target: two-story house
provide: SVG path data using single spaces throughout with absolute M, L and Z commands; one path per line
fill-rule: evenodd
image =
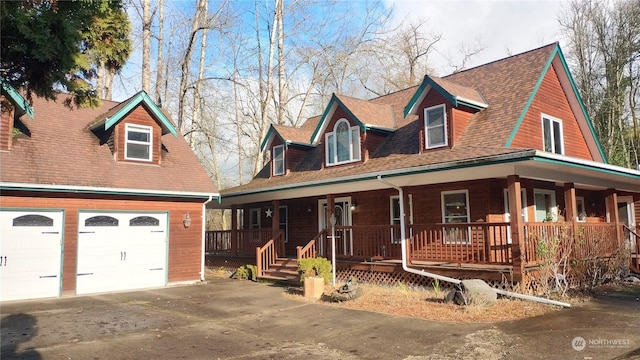
M 354 275 L 362 280 L 385 279 L 392 283 L 408 275 L 397 266 L 402 256 L 401 240 L 406 240 L 406 255 L 409 265 L 458 277 L 473 276 L 496 280 L 520 281 L 528 270 L 537 266 L 537 242 L 552 233 L 558 222 L 579 225 L 587 245 L 606 252 L 623 240 L 636 257 L 638 250 L 636 225 L 640 219 L 640 172 L 608 164 L 574 83 L 558 43 L 546 46 L 443 77 L 426 76 L 420 85 L 367 101 L 334 94 L 321 116 L 309 119 L 298 129 L 272 125 L 261 147 L 271 155 L 271 161 L 250 183 L 222 191 L 221 208 L 232 210 L 232 230 L 209 233 L 208 251 L 217 256 L 255 255 L 257 245 L 262 247 L 256 259 L 260 274 L 266 274 L 276 258 L 308 256 L 308 252 L 328 257 L 333 242 L 343 278 Z M 591 244 L 606 238 L 607 246 Z M 638 272 L 637 258 L 632 265 Z

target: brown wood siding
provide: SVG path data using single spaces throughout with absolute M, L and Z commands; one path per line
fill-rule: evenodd
M 8 102 L 4 95 L 0 95 L 0 103 L 2 103 L 0 117 L 0 150 L 10 150 L 12 142 L 13 136 L 12 137 L 13 131 L 14 121 L 13 116 L 14 112 L 12 107 L 5 106 L 5 102 Z
M 122 161 L 160 165 L 161 155 L 161 142 L 162 130 L 160 126 L 143 105 L 138 105 L 120 122 L 115 126 L 115 149 L 117 153 L 117 161 Z M 149 126 L 153 128 L 152 141 L 153 153 L 151 162 L 130 160 L 125 160 L 125 156 L 126 124 Z
M 312 198 L 286 200 L 280 203 L 281 206 L 287 206 L 288 220 L 287 218 L 289 236 L 285 248 L 287 256 L 296 256 L 296 246 L 304 246 L 318 234 L 318 198 Z
M 461 106 L 458 108 L 451 108 L 450 112 L 451 114 L 451 122 L 450 120 L 451 128 L 451 134 L 450 138 L 452 142 L 451 142 L 450 146 L 452 147 L 456 145 L 457 140 L 460 136 L 466 129 L 470 121 L 474 114 L 473 110 L 467 107 Z
M 421 151 L 437 151 L 437 149 L 448 148 L 452 147 L 452 127 L 451 104 L 438 92 L 432 89 L 425 97 L 418 107 L 417 115 L 420 126 L 420 145 Z M 447 146 L 433 149 L 426 149 L 425 134 L 425 123 L 424 110 L 429 107 L 440 105 L 445 104 L 445 108 L 447 124 L 446 123 L 447 133 L 447 140 L 448 144 Z
M 376 150 L 381 143 L 385 140 L 387 136 L 376 132 L 368 131 L 366 135 L 362 148 L 364 149 L 362 156 L 363 160 L 368 159 Z M 366 158 L 365 156 L 366 153 Z
M 46 195 L 33 193 L 28 195 L 10 192 L 2 194 L 2 208 L 18 208 L 39 210 L 48 209 L 64 209 L 64 222 L 62 290 L 64 294 L 73 294 L 75 290 L 77 255 L 78 223 L 78 214 L 80 210 L 97 211 L 107 210 L 124 212 L 131 211 L 156 211 L 169 213 L 168 250 L 168 282 L 195 281 L 200 279 L 201 252 L 202 208 L 203 201 L 199 202 L 179 200 L 166 200 L 136 199 L 122 196 L 118 197 L 99 196 L 80 198 L 72 198 L 67 194 L 58 194 Z M 187 230 L 183 224 L 183 220 L 187 211 L 190 215 L 191 225 Z
M 292 146 L 289 146 L 286 150 L 285 159 L 286 157 L 286 164 L 287 168 L 286 169 L 287 173 L 291 172 L 303 158 L 307 155 L 309 150 L 304 149 Z
M 565 94 L 562 89 L 558 78 L 554 68 L 550 67 L 549 71 L 545 75 L 540 87 L 537 92 L 511 144 L 512 147 L 529 148 L 543 150 L 542 127 L 542 114 L 548 115 L 562 120 L 562 125 L 564 148 L 565 155 L 590 160 L 594 160 L 589 150 L 576 118 L 572 112 Z

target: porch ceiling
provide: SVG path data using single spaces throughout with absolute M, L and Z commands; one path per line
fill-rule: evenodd
M 388 186 L 377 180 L 378 175 L 398 186 L 414 186 L 484 179 L 505 178 L 510 175 L 517 175 L 523 178 L 542 180 L 560 184 L 572 182 L 578 188 L 596 190 L 614 189 L 640 193 L 640 171 L 536 151 L 520 153 L 516 157 L 512 154 L 483 159 L 483 161 L 467 162 L 461 161 L 370 173 L 302 183 L 223 194 L 221 204 L 213 202 L 206 206 L 213 208 L 227 208 L 234 205 L 267 201 L 322 196 L 329 194 L 339 195 L 372 190 L 388 189 Z

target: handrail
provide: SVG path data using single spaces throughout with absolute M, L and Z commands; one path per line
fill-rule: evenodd
M 623 223 L 623 228 L 627 230 L 629 233 L 629 234 L 634 236 L 636 241 L 635 240 L 636 252 L 640 254 L 640 235 L 630 228 L 628 225 L 624 224 Z
M 297 256 L 296 256 L 298 260 L 306 258 L 313 258 L 317 256 L 316 243 L 315 237 L 314 239 L 310 240 L 304 247 L 298 246 L 296 248 L 297 252 Z
M 276 258 L 275 253 L 275 241 L 271 238 L 264 246 L 256 248 L 256 267 L 258 272 L 257 277 L 262 277 L 269 268 L 270 264 L 274 263 Z

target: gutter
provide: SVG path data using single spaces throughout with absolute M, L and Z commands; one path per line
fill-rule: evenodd
M 420 270 L 409 268 L 407 264 L 406 243 L 405 217 L 404 204 L 404 194 L 402 188 L 383 179 L 382 175 L 378 175 L 377 180 L 395 189 L 399 192 L 400 217 L 401 239 L 402 269 L 408 272 L 456 284 L 460 284 L 461 280 L 440 275 Z M 571 304 L 557 301 L 513 292 L 510 292 L 494 288 L 493 290 L 498 294 L 505 296 L 515 297 L 520 299 L 533 301 L 570 308 Z
M 206 228 L 206 205 L 213 200 L 213 196 L 211 194 L 208 199 L 202 205 L 202 218 L 201 241 L 201 263 L 200 280 L 205 282 L 205 262 L 206 258 L 205 254 Z
M 57 192 L 82 193 L 91 194 L 120 195 L 156 196 L 169 197 L 198 198 L 202 198 L 206 199 L 214 196 L 219 197 L 219 193 L 188 192 L 182 191 L 158 190 L 137 189 L 129 188 L 100 187 L 86 186 L 60 185 L 26 183 L 0 182 L 0 190 L 7 191 L 7 190 L 26 191 Z

